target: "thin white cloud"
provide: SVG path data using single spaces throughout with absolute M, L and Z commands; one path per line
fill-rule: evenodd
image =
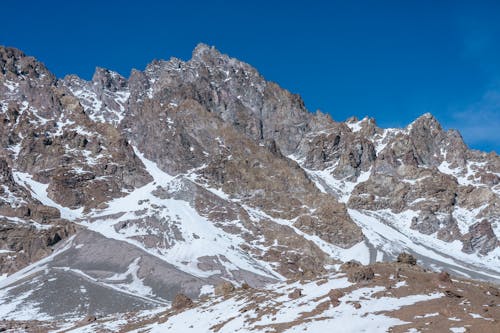
M 461 111 L 453 113 L 450 122 L 449 127 L 455 128 L 459 130 L 467 143 L 473 146 L 488 146 L 493 147 L 498 152 L 500 149 L 500 89 L 494 89 L 486 92 L 483 96 L 480 101 L 472 104 Z

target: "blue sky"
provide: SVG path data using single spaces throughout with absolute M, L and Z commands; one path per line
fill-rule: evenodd
M 461 131 L 467 144 L 473 148 L 500 152 L 500 18 L 500 1 L 350 1 L 216 1 L 51 1 L 42 1 L 10 1 L 2 4 L 0 44 L 17 47 L 41 60 L 59 77 L 73 73 L 89 80 L 96 66 L 110 68 L 128 77 L 131 68 L 143 69 L 152 59 L 167 59 L 173 56 L 187 60 L 196 44 L 202 42 L 215 46 L 223 52 L 247 62 L 257 68 L 265 77 L 302 96 L 310 111 L 320 109 L 331 114 L 335 120 L 344 120 L 353 115 L 361 118 L 367 115 L 375 118 L 381 127 L 404 126 L 423 113 L 432 112 L 445 128 L 455 128 Z

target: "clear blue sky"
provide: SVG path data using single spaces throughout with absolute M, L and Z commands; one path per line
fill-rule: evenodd
M 446 128 L 458 128 L 471 148 L 500 151 L 500 1 L 285 1 L 126 1 L 10 1 L 3 3 L 0 25 L 0 44 L 17 47 L 41 60 L 59 77 L 73 73 L 89 80 L 96 66 L 113 69 L 128 77 L 131 68 L 143 69 L 152 59 L 167 59 L 173 56 L 187 60 L 196 44 L 202 42 L 215 46 L 223 52 L 247 62 L 257 68 L 265 77 L 302 96 L 311 112 L 317 109 L 330 113 L 337 121 L 355 115 L 361 118 L 366 115 L 376 118 L 381 127 L 403 126 L 425 112 L 432 112 Z

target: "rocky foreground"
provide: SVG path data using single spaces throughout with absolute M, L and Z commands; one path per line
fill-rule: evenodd
M 426 113 L 404 128 L 381 129 L 372 118 L 335 121 L 328 114 L 308 112 L 301 98 L 264 79 L 255 68 L 201 43 L 187 62 L 176 58 L 152 61 L 144 71 L 133 70 L 128 78 L 99 67 L 90 82 L 73 75 L 58 80 L 42 63 L 14 48 L 0 47 L 0 316 L 8 326 L 28 322 L 29 330 L 69 327 L 88 319 L 87 330 L 105 329 L 149 328 L 182 331 L 199 327 L 182 319 L 183 314 L 214 330 L 299 329 L 333 325 L 340 320 L 348 333 L 371 317 L 381 330 L 405 328 L 409 332 L 425 331 L 424 320 L 438 332 L 456 317 L 462 323 L 449 329 L 488 332 L 496 323 L 496 306 L 489 306 L 497 291 L 487 283 L 500 283 L 500 156 L 468 149 L 457 130 L 445 130 L 433 116 Z M 364 281 L 349 281 L 340 265 L 353 260 L 372 268 L 374 275 Z M 421 266 L 401 267 L 404 272 L 397 276 L 396 258 L 401 251 L 411 253 Z M 228 295 L 213 299 L 212 290 L 225 282 L 238 287 Z M 168 309 L 180 299 L 193 308 L 180 313 Z M 266 314 L 252 308 L 258 298 L 276 313 Z M 449 271 L 454 280 L 435 282 L 436 272 Z M 329 290 L 339 290 L 338 305 L 327 303 Z M 441 307 L 438 312 L 419 313 L 421 305 Z M 457 313 L 441 312 L 448 306 Z M 351 315 L 362 319 L 346 320 Z
M 177 294 L 170 308 L 160 307 L 154 310 L 99 317 L 90 315 L 78 322 L 63 321 L 48 323 L 29 321 L 24 322 L 10 321 L 0 324 L 11 331 L 17 329 L 40 332 L 252 332 L 330 332 L 437 332 L 497 332 L 500 325 L 500 290 L 497 285 L 470 280 L 456 279 L 445 272 L 433 273 L 419 266 L 411 255 L 401 254 L 396 263 L 378 263 L 366 266 L 351 261 L 340 266 L 337 272 L 312 279 L 290 280 L 268 286 L 264 289 L 251 287 L 245 283 L 237 287 L 229 282 L 222 283 L 200 298 L 194 301 L 182 294 Z

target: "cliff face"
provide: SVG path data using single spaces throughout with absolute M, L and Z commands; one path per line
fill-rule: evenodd
M 57 80 L 41 63 L 12 48 L 0 47 L 0 154 L 1 188 L 0 273 L 12 273 L 31 264 L 18 274 L 0 281 L 1 301 L 9 305 L 21 299 L 36 305 L 39 312 L 58 318 L 67 314 L 108 313 L 148 308 L 171 301 L 180 292 L 194 298 L 219 281 L 247 282 L 257 288 L 270 282 L 294 278 L 311 278 L 334 270 L 342 262 L 353 258 L 364 263 L 392 259 L 402 250 L 411 251 L 427 266 L 448 268 L 471 277 L 500 280 L 500 186 L 500 157 L 468 149 L 457 131 L 443 129 L 432 115 L 425 114 L 403 129 L 381 129 L 369 118 L 335 122 L 329 115 L 307 112 L 301 98 L 267 81 L 252 67 L 203 44 L 196 47 L 190 60 L 153 61 L 144 71 L 133 70 L 129 78 L 99 67 L 90 82 L 73 75 Z M 75 301 L 67 301 L 62 293 L 52 292 L 59 281 L 75 292 Z M 54 309 L 41 305 L 49 299 L 66 305 Z M 20 317 L 22 311 L 15 307 L 7 316 Z M 126 299 L 129 307 L 115 306 Z M 36 290 L 27 297 L 25 290 Z

